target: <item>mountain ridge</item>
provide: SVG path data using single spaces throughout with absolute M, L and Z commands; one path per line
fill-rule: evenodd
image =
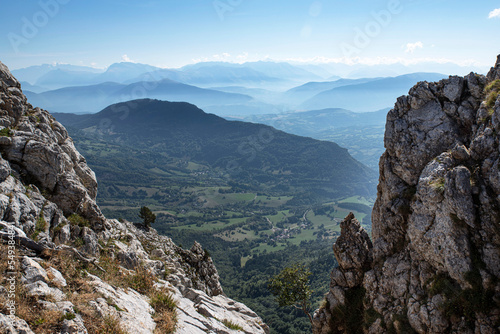
M 216 90 L 207 89 L 185 84 L 168 79 L 163 79 L 157 82 L 137 82 L 130 84 L 123 84 L 112 82 L 106 82 L 94 85 L 66 87 L 44 92 L 38 94 L 30 92 L 25 92 L 32 102 L 52 112 L 63 112 L 72 111 L 78 113 L 94 113 L 103 109 L 111 104 L 130 100 L 136 96 L 167 99 L 181 101 L 186 101 L 202 105 L 243 103 L 253 100 L 250 96 L 242 94 L 221 92 Z
M 297 185 L 307 180 L 317 184 L 326 183 L 319 188 L 331 191 L 343 189 L 347 193 L 356 190 L 366 195 L 369 183 L 374 173 L 351 157 L 346 150 L 331 142 L 324 142 L 285 133 L 265 125 L 226 120 L 213 114 L 207 114 L 195 106 L 187 103 L 171 102 L 152 100 L 135 100 L 110 106 L 97 114 L 74 116 L 55 114 L 66 126 L 80 129 L 92 134 L 102 136 L 113 142 L 151 149 L 177 157 L 190 156 L 197 163 L 208 164 L 230 175 L 234 173 L 245 175 L 250 181 L 258 177 L 272 177 L 279 183 Z M 351 169 L 347 173 L 339 167 L 343 165 L 349 165 Z M 286 167 L 291 174 L 275 173 Z M 183 117 L 184 112 L 198 117 Z M 105 128 L 98 126 L 104 122 L 110 125 Z M 144 113 L 148 113 L 148 118 L 144 118 Z
M 357 113 L 345 109 L 337 108 L 329 108 L 320 110 L 302 111 L 290 113 L 267 114 L 229 118 L 227 119 L 239 119 L 252 122 L 270 125 L 280 130 L 302 136 L 314 138 L 320 140 L 325 140 L 334 142 L 348 149 L 350 154 L 356 159 L 374 170 L 378 170 L 378 163 L 380 155 L 384 152 L 383 140 L 383 136 L 388 108 L 373 112 Z

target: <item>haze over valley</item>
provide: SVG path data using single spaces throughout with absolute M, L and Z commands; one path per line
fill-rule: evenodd
M 12 333 L 162 333 L 189 334 L 242 332 L 247 334 L 404 333 L 494 333 L 500 322 L 499 160 L 500 78 L 500 9 L 494 0 L 477 3 L 450 0 L 270 1 L 125 0 L 95 1 L 42 0 L 35 2 L 5 2 L 0 13 L 0 151 L 0 236 L 6 241 L 16 239 L 17 279 L 12 297 L 0 291 L 0 329 Z M 6 286 L 9 263 L 0 257 L 0 282 Z M 289 283 L 305 285 L 283 295 Z

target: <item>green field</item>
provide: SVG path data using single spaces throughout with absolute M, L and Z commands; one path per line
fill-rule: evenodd
M 357 196 L 354 196 L 338 201 L 340 203 L 352 203 L 363 204 L 369 206 L 373 206 L 374 202 L 367 199 L 363 197 Z
M 339 223 L 342 218 L 338 218 L 338 214 L 336 218 L 332 218 L 328 216 L 322 215 L 315 215 L 314 211 L 310 210 L 312 211 L 309 211 L 306 217 L 315 227 L 322 225 L 327 229 L 335 230 L 336 231 L 340 231 Z
M 290 210 L 281 210 L 283 211 L 279 211 L 278 213 L 274 215 L 266 216 L 271 222 L 275 224 L 283 220 L 289 216 L 290 212 Z
M 175 226 L 171 226 L 171 230 L 195 233 L 210 233 L 214 236 L 228 242 L 257 242 L 251 249 L 252 254 L 268 253 L 284 249 L 288 245 L 299 245 L 304 242 L 322 239 L 332 239 L 340 234 L 340 222 L 352 211 L 362 224 L 367 214 L 339 207 L 343 203 L 371 205 L 369 200 L 359 197 L 352 197 L 320 205 L 313 208 L 294 209 L 277 210 L 283 206 L 284 201 L 288 201 L 293 198 L 289 196 L 277 197 L 263 196 L 252 192 L 244 193 L 227 192 L 229 188 L 224 188 L 223 193 L 219 193 L 219 187 L 206 188 L 202 191 L 199 187 L 189 187 L 181 190 L 186 194 L 198 196 L 198 201 L 204 205 L 198 210 L 183 210 L 179 212 L 175 210 L 159 210 L 154 212 L 164 213 L 179 221 Z M 243 264 L 251 257 L 242 255 L 241 260 Z M 370 230 L 370 226 L 365 224 L 366 229 Z M 213 204 L 207 206 L 207 202 Z
M 286 249 L 287 246 L 286 243 L 279 243 L 275 246 L 267 245 L 269 244 L 262 243 L 257 247 L 253 249 L 254 253 L 257 254 L 265 252 L 269 253 Z
M 230 231 L 226 231 L 216 234 L 215 236 L 227 241 L 232 241 L 234 242 L 248 240 L 257 240 L 260 238 L 259 234 L 255 234 L 255 232 L 253 231 L 248 231 L 244 230 L 241 228 L 237 228 L 235 229 Z
M 259 204 L 270 207 L 278 207 L 283 205 L 294 197 L 290 196 L 273 197 L 267 196 L 258 196 L 253 200 L 258 204 Z
M 242 218 L 236 218 L 234 219 L 230 219 L 229 222 L 214 221 L 210 221 L 205 223 L 200 226 L 195 225 L 197 224 L 192 224 L 173 227 L 173 229 L 178 230 L 188 230 L 202 232 L 217 232 L 218 230 L 225 229 L 241 223 L 245 220 Z

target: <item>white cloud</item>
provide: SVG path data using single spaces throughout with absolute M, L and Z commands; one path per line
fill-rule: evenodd
M 429 58 L 431 57 L 419 58 L 383 57 L 358 57 L 346 58 L 312 57 L 310 58 L 295 58 L 273 59 L 276 61 L 284 61 L 292 63 L 305 64 L 334 64 L 357 65 L 366 65 L 370 66 L 383 65 L 388 65 L 401 64 L 406 66 L 427 63 L 432 63 L 445 64 L 449 63 L 467 67 L 474 66 L 488 66 L 472 59 L 459 60 L 446 58 Z
M 243 53 L 237 56 L 237 62 L 239 63 L 243 63 L 247 61 L 249 55 L 248 52 L 243 52 Z
M 406 48 L 405 52 L 408 53 L 412 53 L 417 49 L 419 49 L 423 48 L 423 43 L 420 41 L 413 43 L 408 43 L 406 46 Z
M 492 18 L 500 18 L 500 8 L 496 9 L 494 9 L 494 10 L 490 12 L 488 17 L 491 19 Z
M 213 54 L 212 56 L 206 57 L 195 58 L 191 59 L 192 63 L 207 62 L 211 62 L 215 61 L 219 62 L 238 63 L 243 63 L 252 60 L 259 60 L 261 59 L 257 57 L 250 57 L 252 58 L 251 60 L 248 52 L 244 52 L 240 54 L 236 55 L 233 55 L 229 53 L 225 52 L 224 53 L 218 54 Z
M 135 62 L 133 61 L 129 58 L 127 54 L 123 54 L 125 55 L 122 55 L 121 59 L 123 60 L 121 61 L 128 62 Z
M 232 58 L 231 54 L 227 53 L 223 53 L 219 54 L 216 54 L 212 55 L 212 61 L 221 61 L 225 62 L 230 60 Z

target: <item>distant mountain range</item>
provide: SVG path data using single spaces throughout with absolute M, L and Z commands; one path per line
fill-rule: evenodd
M 352 158 L 346 150 L 334 143 L 288 134 L 265 125 L 225 120 L 217 116 L 205 113 L 200 109 L 191 104 L 142 99 L 113 105 L 96 114 L 90 115 L 56 114 L 56 118 L 69 129 L 75 129 L 92 138 L 99 138 L 114 145 L 121 145 L 127 155 L 132 150 L 155 152 L 159 156 L 166 156 L 202 164 L 245 183 L 254 184 L 265 184 L 269 187 L 275 187 L 306 190 L 332 198 L 349 195 L 373 195 L 376 173 Z
M 348 84 L 344 80 L 343 85 L 320 92 L 304 102 L 300 104 L 299 109 L 308 110 L 328 108 L 334 107 L 339 108 L 345 108 L 354 111 L 360 112 L 377 110 L 393 106 L 397 98 L 402 95 L 407 94 L 410 88 L 420 81 L 427 81 L 431 82 L 438 81 L 447 77 L 446 75 L 434 73 L 415 73 L 395 77 L 381 78 L 374 80 L 366 79 L 356 80 Z
M 339 87 L 351 85 L 356 85 L 380 79 L 381 78 L 373 78 L 351 79 L 344 79 L 338 78 L 333 81 L 313 82 L 309 82 L 297 87 L 295 87 L 285 92 L 284 94 L 288 102 L 295 104 L 300 104 L 307 100 L 312 98 L 316 95 L 323 92 Z
M 310 81 L 287 90 L 278 90 L 286 81 L 289 85 L 294 81 L 305 81 L 319 76 L 301 68 L 285 63 L 256 62 L 243 64 L 213 63 L 202 63 L 186 66 L 178 70 L 162 69 L 148 65 L 132 63 L 113 64 L 104 72 L 91 71 L 81 67 L 43 66 L 19 70 L 22 77 L 36 79 L 34 84 L 24 80 L 23 87 L 25 93 L 33 103 L 54 112 L 94 113 L 111 104 L 139 98 L 146 98 L 193 103 L 212 113 L 222 116 L 267 114 L 294 111 L 333 108 L 342 108 L 358 112 L 378 110 L 392 106 L 396 98 L 406 93 L 418 81 L 436 81 L 447 76 L 434 73 L 415 73 L 395 77 L 379 78 L 339 79 L 332 81 Z M 54 90 L 47 90 L 47 87 L 64 86 Z M 274 89 L 265 88 L 270 86 Z
M 354 79 L 384 77 L 393 77 L 412 73 L 427 72 L 434 72 L 452 75 L 462 75 L 474 71 L 482 74 L 489 69 L 470 66 L 461 66 L 451 63 L 437 63 L 429 62 L 410 65 L 394 64 L 365 65 L 361 64 L 325 63 L 312 64 L 308 63 L 293 63 L 269 61 L 259 61 L 240 64 L 223 62 L 202 62 L 178 68 L 165 69 L 145 64 L 126 62 L 112 64 L 106 69 L 98 69 L 90 67 L 65 64 L 44 64 L 11 71 L 19 80 L 47 89 L 54 89 L 76 85 L 90 85 L 110 81 L 121 83 L 130 83 L 138 81 L 150 81 L 149 77 L 155 80 L 167 78 L 172 80 L 194 85 L 202 85 L 219 86 L 236 84 L 249 87 L 275 89 L 282 84 L 296 82 L 295 86 L 310 81 L 334 81 L 341 78 Z
M 65 64 L 44 64 L 38 65 L 10 71 L 21 82 L 28 82 L 34 86 L 38 80 L 50 72 L 55 71 L 74 72 L 91 73 L 98 74 L 104 72 L 104 70 L 92 68 L 93 67 L 80 66 Z
M 167 69 L 139 63 L 125 62 L 113 64 L 104 70 L 63 64 L 34 66 L 12 71 L 23 83 L 23 90 L 32 102 L 53 112 L 95 113 L 111 104 L 139 98 L 146 98 L 193 103 L 207 111 L 224 117 L 256 115 L 335 108 L 341 108 L 357 112 L 368 112 L 392 107 L 397 97 L 406 94 L 411 87 L 419 81 L 437 81 L 448 76 L 444 74 L 421 72 L 397 75 L 424 66 L 382 65 L 372 66 L 335 63 L 321 64 L 292 64 L 284 62 L 260 61 L 240 64 L 221 62 L 203 62 L 174 69 Z M 440 70 L 446 73 L 466 72 L 466 69 L 452 64 L 441 64 Z M 426 68 L 439 68 L 428 63 Z
M 144 64 L 124 62 L 112 64 L 105 71 L 86 67 L 67 65 L 47 65 L 35 66 L 12 71 L 21 81 L 49 90 L 78 85 L 92 85 L 110 81 L 124 84 L 142 81 L 157 81 L 168 79 L 188 84 L 201 86 L 230 85 L 238 84 L 250 87 L 271 87 L 292 86 L 301 82 L 323 79 L 321 76 L 301 68 L 287 63 L 261 62 L 238 64 L 215 62 L 200 63 L 183 67 L 178 69 L 166 69 Z
M 131 100 L 137 98 L 152 98 L 173 101 L 188 101 L 203 107 L 209 105 L 222 105 L 244 103 L 252 101 L 252 97 L 241 94 L 221 92 L 215 90 L 205 89 L 177 82 L 168 79 L 164 79 L 156 82 L 136 82 L 128 85 L 110 82 L 87 86 L 77 86 L 64 88 L 40 93 L 36 93 L 25 91 L 26 95 L 32 103 L 52 112 L 93 113 L 102 109 L 111 104 Z
M 264 101 L 275 106 L 267 112 L 261 110 L 250 113 L 235 106 L 232 113 L 225 110 L 219 113 L 215 107 L 209 111 L 223 116 L 238 115 L 245 117 L 252 115 L 287 113 L 298 111 L 316 110 L 337 108 L 360 112 L 369 112 L 392 107 L 398 97 L 408 93 L 409 89 L 419 81 L 426 81 L 433 82 L 447 77 L 446 75 L 435 73 L 414 73 L 395 77 L 350 79 L 339 79 L 332 81 L 311 81 L 283 92 L 279 92 L 262 89 L 251 89 L 239 86 L 221 87 L 214 87 L 214 89 L 229 92 L 237 92 L 251 96 L 258 101 Z

